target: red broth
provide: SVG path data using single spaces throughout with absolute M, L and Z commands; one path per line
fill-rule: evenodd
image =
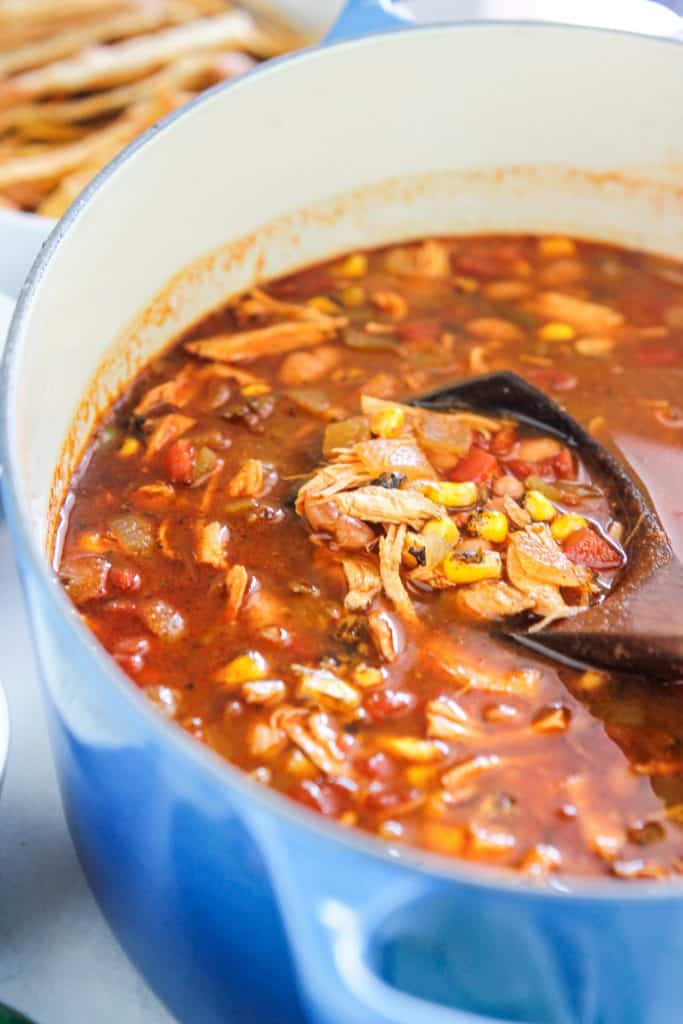
M 602 441 L 626 453 L 650 487 L 674 542 L 683 517 L 683 265 L 645 254 L 566 238 L 486 237 L 439 239 L 348 256 L 265 285 L 212 314 L 142 373 L 98 427 L 64 509 L 58 572 L 88 626 L 160 712 L 259 780 L 342 824 L 371 831 L 391 845 L 406 842 L 446 855 L 508 866 L 537 876 L 557 872 L 655 879 L 679 873 L 683 849 L 683 688 L 591 671 L 574 672 L 493 639 L 490 622 L 513 611 L 537 622 L 576 613 L 584 604 L 603 599 L 623 563 L 623 525 L 602 483 L 562 444 L 495 417 L 424 418 L 402 404 L 410 396 L 463 376 L 510 368 L 549 392 Z

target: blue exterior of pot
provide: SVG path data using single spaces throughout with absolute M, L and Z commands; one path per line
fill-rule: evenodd
M 673 885 L 553 882 L 552 887 L 466 865 L 447 864 L 408 849 L 390 851 L 369 837 L 327 824 L 246 778 L 161 718 L 121 675 L 87 630 L 28 542 L 28 524 L 21 521 L 11 479 L 4 475 L 4 505 L 15 544 L 41 668 L 55 757 L 70 829 L 88 880 L 121 945 L 179 1020 L 196 1024 L 531 1024 L 676 1024 L 683 1019 L 683 889 Z M 385 13 L 378 5 L 362 0 L 352 6 L 342 26 L 345 35 L 382 27 Z

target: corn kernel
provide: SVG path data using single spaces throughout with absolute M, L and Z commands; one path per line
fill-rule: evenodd
M 344 277 L 359 278 L 364 276 L 367 271 L 367 258 L 365 254 L 361 253 L 357 253 L 348 256 L 339 267 L 337 272 Z
M 119 455 L 125 458 L 131 457 L 139 451 L 140 447 L 140 442 L 138 439 L 131 437 L 126 437 L 119 449 Z
M 535 490 L 527 491 L 524 501 L 524 505 L 527 511 L 533 520 L 537 522 L 549 522 L 553 520 L 557 513 L 555 508 L 551 501 L 539 491 Z
M 78 545 L 81 551 L 92 553 L 102 553 L 110 550 L 112 545 L 110 540 L 107 536 L 95 531 L 89 531 L 80 535 L 78 541 Z
M 424 486 L 424 492 L 432 501 L 450 508 L 467 508 L 477 503 L 478 491 L 476 484 L 470 481 L 463 482 L 430 482 Z
M 368 689 L 380 685 L 384 680 L 384 672 L 379 668 L 368 666 L 362 663 L 355 667 L 352 674 L 352 682 L 364 689 Z
M 506 539 L 508 532 L 508 521 L 506 515 L 501 512 L 493 510 L 485 510 L 481 514 L 475 521 L 475 525 L 478 535 L 484 539 L 494 543 L 501 543 Z
M 351 285 L 344 288 L 340 293 L 340 298 L 346 308 L 355 308 L 363 305 L 366 298 L 364 289 L 358 285 Z
M 586 520 L 580 515 L 570 513 L 558 515 L 551 524 L 551 532 L 556 541 L 561 541 L 565 540 L 573 533 L 583 528 L 587 525 Z
M 371 429 L 374 434 L 384 438 L 391 438 L 397 436 L 403 428 L 405 423 L 405 412 L 398 406 L 389 406 L 378 411 L 373 417 L 371 423 Z
M 433 519 L 426 522 L 422 530 L 423 535 L 437 536 L 443 539 L 447 543 L 454 546 L 460 538 L 460 534 L 457 526 L 453 520 L 447 517 L 437 519 Z
M 551 322 L 540 327 L 538 333 L 539 337 L 542 341 L 555 343 L 572 341 L 576 336 L 576 331 L 570 324 L 562 322 Z
M 420 788 L 424 788 L 428 786 L 434 781 L 436 774 L 442 771 L 441 766 L 418 765 L 414 764 L 409 766 L 404 773 L 406 781 L 412 786 Z
M 349 810 L 342 813 L 340 817 L 337 819 L 339 824 L 348 827 L 352 827 L 356 825 L 358 820 L 358 816 L 356 812 Z
M 265 384 L 255 383 L 247 385 L 242 388 L 242 395 L 245 397 L 255 397 L 267 394 L 271 391 L 270 385 Z
M 502 574 L 502 561 L 498 552 L 490 551 L 483 551 L 480 558 L 475 560 L 452 554 L 448 555 L 443 563 L 443 570 L 446 576 L 453 584 L 466 584 L 488 579 L 500 578 Z
M 247 682 L 266 678 L 268 671 L 266 661 L 260 653 L 255 651 L 250 651 L 236 657 L 219 669 L 215 676 L 215 680 L 230 687 Z
M 590 692 L 598 689 L 604 686 L 607 681 L 607 676 L 597 671 L 590 670 L 583 673 L 579 681 L 579 686 L 583 691 Z
M 564 237 L 547 237 L 539 240 L 538 247 L 539 251 L 542 256 L 551 258 L 558 257 L 570 256 L 574 254 L 576 250 L 575 244 L 571 239 Z
M 324 295 L 319 295 L 311 298 L 305 303 L 308 307 L 326 315 L 336 316 L 339 312 L 339 306 L 331 299 Z
M 478 282 L 475 278 L 462 276 L 454 278 L 454 286 L 460 291 L 466 293 L 471 293 L 477 291 L 479 286 Z
M 449 825 L 436 821 L 428 821 L 423 824 L 422 835 L 422 841 L 428 849 L 451 856 L 456 856 L 462 852 L 467 838 L 466 830 L 461 826 Z

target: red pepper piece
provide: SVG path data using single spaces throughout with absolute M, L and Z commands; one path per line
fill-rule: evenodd
M 590 527 L 585 527 L 570 535 L 563 545 L 563 549 L 568 558 L 575 563 L 598 571 L 618 569 L 622 564 L 623 560 L 620 552 Z
M 472 481 L 476 483 L 482 483 L 500 473 L 500 467 L 496 457 L 480 448 L 474 446 L 469 453 L 449 472 L 448 476 L 451 481 L 457 482 Z
M 680 351 L 671 345 L 649 343 L 640 347 L 638 351 L 638 359 L 641 365 L 652 367 L 663 367 L 675 365 L 681 360 L 681 355 Z
M 440 318 L 425 318 L 407 321 L 397 327 L 397 335 L 403 342 L 416 344 L 425 343 L 430 343 L 438 340 L 443 331 L 443 326 Z
M 165 458 L 166 469 L 170 480 L 174 483 L 183 483 L 188 484 L 192 482 L 195 454 L 195 447 L 189 439 L 180 438 L 172 443 L 167 450 Z

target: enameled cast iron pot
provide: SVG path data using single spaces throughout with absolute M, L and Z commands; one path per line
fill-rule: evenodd
M 281 60 L 199 99 L 134 145 L 102 174 L 53 232 L 24 289 L 12 327 L 4 371 L 4 505 L 13 533 L 42 672 L 57 766 L 72 834 L 93 890 L 124 949 L 181 1021 L 198 1024 L 450 1024 L 674 1024 L 683 1019 L 683 891 L 679 885 L 555 880 L 547 885 L 405 849 L 393 852 L 367 836 L 335 827 L 252 782 L 157 716 L 85 629 L 49 567 L 44 546 L 65 481 L 100 408 L 146 359 L 198 317 L 250 283 L 353 248 L 436 233 L 554 230 L 638 246 L 683 258 L 683 51 L 676 41 L 591 29 L 539 24 L 464 24 L 396 31 L 383 7 L 359 0 L 349 10 L 345 31 L 388 30 Z

